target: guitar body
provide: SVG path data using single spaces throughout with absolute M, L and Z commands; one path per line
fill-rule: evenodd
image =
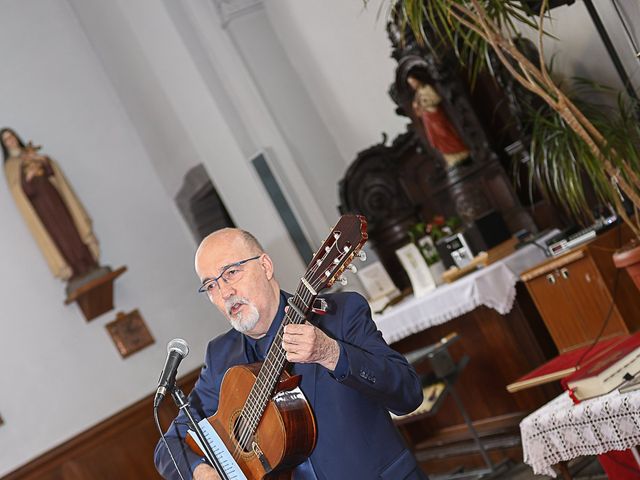
M 267 404 L 248 451 L 239 448 L 237 439 L 233 433 L 234 427 L 258 375 L 261 363 L 231 367 L 226 373 L 221 384 L 219 407 L 216 413 L 207 419 L 221 438 L 248 479 L 253 480 L 280 480 L 291 479 L 292 469 L 303 461 L 311 454 L 316 442 L 316 425 L 312 410 L 302 392 L 298 389 L 299 377 L 293 377 L 284 371 L 276 388 L 276 394 Z M 185 440 L 194 451 L 203 454 L 193 440 L 189 437 Z

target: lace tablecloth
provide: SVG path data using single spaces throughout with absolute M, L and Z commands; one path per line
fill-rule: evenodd
M 513 305 L 516 293 L 515 286 L 521 272 L 547 259 L 542 249 L 534 245 L 529 245 L 488 266 L 476 271 L 452 283 L 440 287 L 420 298 L 412 297 L 387 310 L 383 315 L 374 315 L 374 320 L 386 341 L 391 343 L 435 325 L 441 324 L 473 310 L 482 304 L 502 314 L 508 313 Z M 537 242 L 542 245 L 546 236 Z
M 596 455 L 615 450 L 625 450 L 640 445 L 640 389 L 622 394 L 615 391 L 607 395 L 590 399 L 574 405 L 566 392 L 527 417 L 520 424 L 524 461 L 533 468 L 534 473 L 556 476 L 552 466 L 562 461 L 567 461 L 580 456 L 589 455 Z

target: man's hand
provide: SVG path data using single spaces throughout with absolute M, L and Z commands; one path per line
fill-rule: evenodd
M 194 469 L 193 480 L 222 480 L 218 474 L 215 469 L 206 463 L 203 463 L 199 465 Z
M 285 325 L 284 330 L 282 346 L 286 353 L 287 360 L 291 362 L 304 363 L 317 363 L 332 371 L 335 369 L 340 355 L 340 349 L 336 340 L 329 337 L 321 330 L 307 322 L 301 325 L 295 324 Z

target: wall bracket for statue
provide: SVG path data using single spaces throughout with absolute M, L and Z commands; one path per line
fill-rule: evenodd
M 126 271 L 127 267 L 123 266 L 113 271 L 108 267 L 101 267 L 95 271 L 95 275 L 90 275 L 82 279 L 75 284 L 71 290 L 67 289 L 67 297 L 65 301 L 65 306 L 76 301 L 87 321 L 91 320 L 113 309 L 114 308 L 113 297 L 113 283 L 115 279 Z
M 40 147 L 29 142 L 25 145 L 13 130 L 7 128 L 0 130 L 0 142 L 4 156 L 4 172 L 11 193 L 17 206 L 36 242 L 53 275 L 67 282 L 65 305 L 77 301 L 86 319 L 90 320 L 113 308 L 113 280 L 125 271 L 127 267 L 121 267 L 114 271 L 109 267 L 99 265 L 99 249 L 98 242 L 93 232 L 91 219 L 58 165 L 53 159 L 39 153 Z

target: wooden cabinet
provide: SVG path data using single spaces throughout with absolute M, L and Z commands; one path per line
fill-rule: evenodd
M 635 331 L 640 327 L 640 295 L 625 271 L 616 269 L 611 258 L 613 252 L 629 238 L 630 234 L 623 227 L 618 226 L 591 241 L 558 257 L 550 259 L 525 272 L 521 275 L 558 349 L 562 352 L 590 343 L 597 337 L 605 338 Z

